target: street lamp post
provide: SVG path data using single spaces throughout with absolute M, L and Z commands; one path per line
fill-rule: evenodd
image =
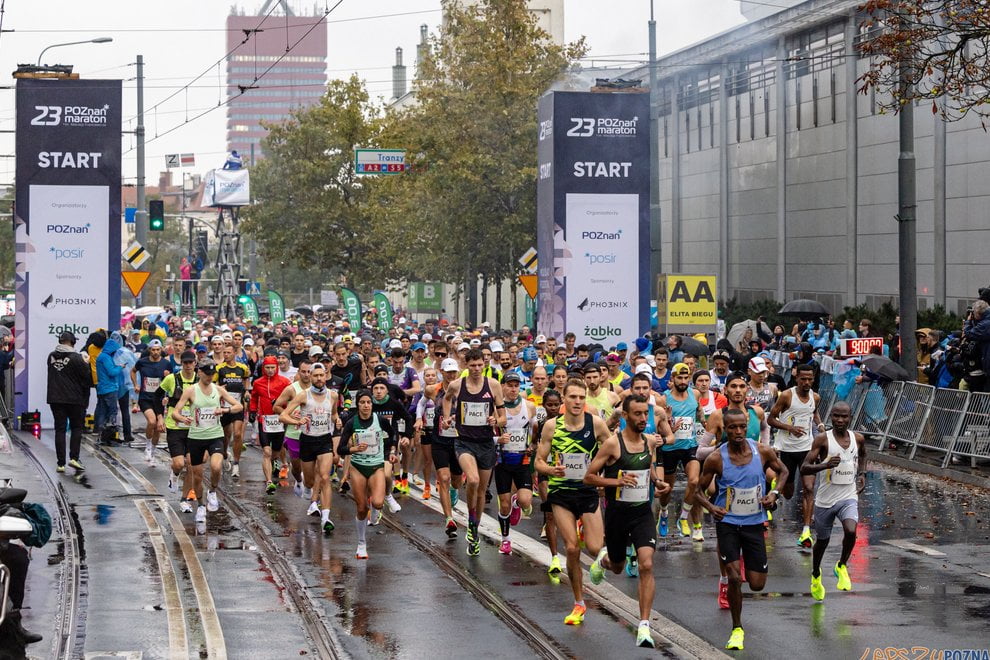
M 110 37 L 100 37 L 88 40 L 87 40 L 54 44 L 50 45 L 43 49 L 39 55 L 38 62 L 38 66 L 41 66 L 44 53 L 53 48 L 74 45 L 93 43 L 99 44 L 100 43 L 108 43 L 114 40 Z

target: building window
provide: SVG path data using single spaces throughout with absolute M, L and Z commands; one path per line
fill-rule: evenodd
M 755 140 L 755 100 L 752 91 L 749 95 L 749 102 L 750 136 L 750 140 Z
M 700 105 L 697 109 L 697 119 L 698 141 L 698 146 L 699 152 L 702 148 L 702 118 Z
M 685 153 L 690 153 L 690 116 L 688 112 L 685 112 L 685 149 L 686 149 Z
M 665 158 L 669 156 L 668 147 L 668 117 L 665 116 L 663 120 L 663 144 L 664 156 Z
M 769 137 L 770 133 L 770 89 L 766 88 L 763 93 L 764 105 L 764 119 L 765 137 Z
M 819 83 L 818 76 L 814 75 L 812 78 L 812 112 L 813 126 L 818 127 L 818 112 L 819 90 Z
M 802 100 L 801 89 L 801 83 L 800 79 L 795 79 L 795 98 L 796 120 L 796 130 L 802 130 L 801 111 L 801 104 Z
M 830 106 L 831 122 L 836 124 L 836 78 L 834 70 L 830 72 Z
M 714 146 L 715 122 L 714 113 L 714 104 L 709 104 L 709 117 L 710 139 L 710 147 L 713 148 Z

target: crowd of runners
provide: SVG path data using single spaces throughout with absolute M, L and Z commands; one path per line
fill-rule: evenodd
M 641 338 L 609 345 L 579 345 L 571 332 L 560 339 L 519 331 L 495 332 L 486 325 L 470 330 L 435 322 L 405 323 L 385 334 L 326 318 L 253 326 L 234 320 L 173 318 L 137 330 L 132 348 L 141 355 L 131 369 L 139 409 L 145 417 L 148 463 L 163 438 L 171 457 L 169 486 L 182 510 L 201 522 L 218 509 L 222 476 L 240 479 L 247 426 L 254 426 L 264 459 L 248 467 L 262 474 L 268 496 L 290 486 L 327 535 L 332 535 L 331 502 L 336 490 L 353 500 L 357 560 L 368 560 L 375 550 L 366 529 L 401 511 L 397 495 L 439 499 L 447 538 L 463 536 L 468 556 L 482 553 L 479 525 L 486 514 L 497 520 L 501 535 L 498 553 L 512 554 L 512 528 L 524 517 L 540 516 L 549 559 L 548 579 L 557 582 L 565 572 L 573 592 L 573 605 L 563 622 L 579 626 L 586 615 L 581 552 L 592 556 L 588 573 L 592 584 L 600 584 L 608 571 L 638 577 L 640 617 L 636 645 L 653 647 L 649 624 L 655 589 L 653 560 L 658 538 L 678 535 L 704 547 L 704 514 L 715 523 L 714 558 L 722 576 L 712 588 L 713 603 L 731 611 L 732 628 L 726 649 L 743 649 L 742 587 L 762 591 L 769 571 L 765 540 L 779 499 L 800 495 L 803 528 L 795 544 L 812 552 L 811 595 L 824 601 L 827 584 L 842 592 L 853 588 L 847 564 L 856 539 L 858 494 L 865 488 L 866 452 L 863 437 L 849 430 L 850 410 L 842 401 L 833 406 L 829 420 L 819 420 L 815 365 L 798 363 L 789 373 L 777 374 L 768 356 L 757 353 L 742 363 L 731 349 L 688 355 L 676 338 L 660 343 Z M 836 520 L 843 526 L 842 549 L 826 580 L 821 566 Z M 459 528 L 453 510 L 462 499 L 467 509 L 467 527 Z M 677 507 L 674 486 L 685 486 Z

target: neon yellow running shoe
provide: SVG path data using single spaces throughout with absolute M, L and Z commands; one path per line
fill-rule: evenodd
M 799 537 L 797 544 L 800 547 L 808 549 L 812 548 L 813 544 L 812 535 L 811 537 L 810 531 L 804 530 Z
M 812 576 L 810 590 L 812 597 L 817 601 L 823 601 L 825 597 L 825 589 L 822 583 L 822 578 L 820 574 L 818 577 Z
M 682 537 L 689 537 L 691 534 L 691 528 L 689 523 L 686 518 L 679 518 L 678 524 L 680 532 Z
M 586 610 L 586 607 L 578 604 L 575 604 L 570 614 L 565 617 L 564 622 L 567 625 L 580 625 L 583 621 Z
M 554 556 L 551 561 L 547 571 L 549 576 L 553 579 L 554 578 L 559 578 L 562 572 L 562 568 L 559 557 Z
M 738 627 L 733 629 L 729 639 L 725 646 L 726 649 L 731 650 L 744 650 L 744 631 L 742 627 Z
M 837 578 L 837 590 L 850 591 L 852 587 L 850 578 L 849 578 L 847 566 L 841 566 L 837 563 L 833 570 L 834 574 Z
M 606 556 L 607 551 L 604 547 L 589 567 L 589 573 L 591 578 L 591 582 L 596 585 L 600 584 L 604 578 L 604 569 L 601 564 L 602 559 Z

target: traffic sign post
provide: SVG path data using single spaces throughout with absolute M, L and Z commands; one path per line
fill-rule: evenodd
M 405 151 L 397 149 L 355 149 L 355 173 L 360 174 L 400 174 L 406 170 L 405 157 Z

